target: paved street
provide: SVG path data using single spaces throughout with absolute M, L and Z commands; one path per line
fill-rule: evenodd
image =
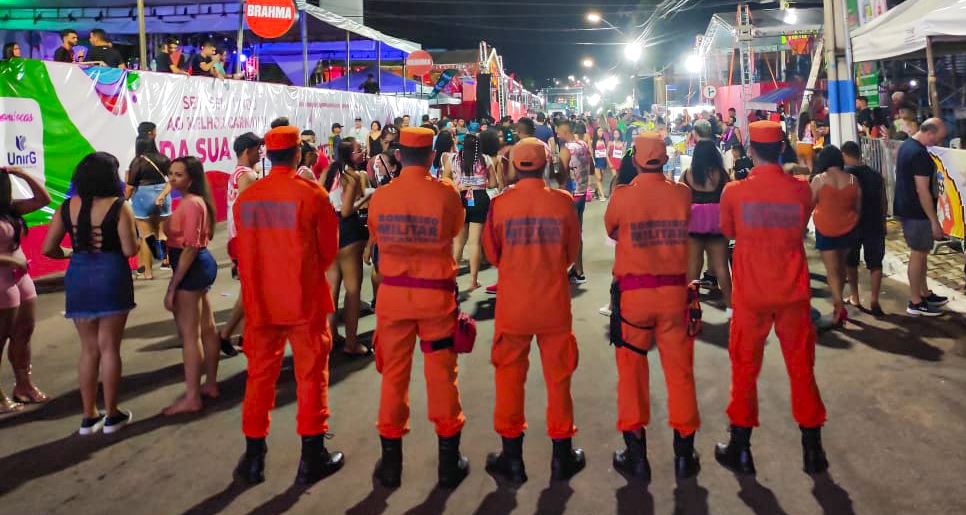
M 347 454 L 344 470 L 306 490 L 293 486 L 300 442 L 295 434 L 295 387 L 290 360 L 282 370 L 269 445 L 266 483 L 247 489 L 232 485 L 231 472 L 245 444 L 240 431 L 246 360 L 242 356 L 221 360 L 221 397 L 197 416 L 165 417 L 159 411 L 182 391 L 181 351 L 173 320 L 161 305 L 168 272 L 157 273 L 163 280 L 136 283 L 137 309 L 130 315 L 123 347 L 122 407 L 134 410 L 135 422 L 117 435 L 75 436 L 81 415 L 76 368 L 78 341 L 72 324 L 61 316 L 65 297 L 59 290 L 41 295 L 33 346 L 36 383 L 54 398 L 50 404 L 0 419 L 0 513 L 34 515 L 129 513 L 174 514 L 532 514 L 853 514 L 966 514 L 966 317 L 951 314 L 930 321 L 894 315 L 880 321 L 855 309 L 847 329 L 822 334 L 815 369 L 830 416 L 823 438 L 832 468 L 814 479 L 801 472 L 800 434 L 791 416 L 787 377 L 778 345 L 769 344 L 760 381 L 761 427 L 752 438 L 758 469 L 757 479 L 737 479 L 715 463 L 711 447 L 725 435 L 730 369 L 727 351 L 727 324 L 713 300 L 705 309 L 706 326 L 695 349 L 695 371 L 703 425 L 695 440 L 704 466 L 697 479 L 676 485 L 671 464 L 671 432 L 667 425 L 666 394 L 660 365 L 652 358 L 652 421 L 649 431 L 649 452 L 654 478 L 650 484 L 629 483 L 611 468 L 611 453 L 623 443 L 616 429 L 616 371 L 613 353 L 604 336 L 606 319 L 596 312 L 607 300 L 613 249 L 606 245 L 602 229 L 603 203 L 595 202 L 587 206 L 585 238 L 588 283 L 574 290 L 573 311 L 581 356 L 573 384 L 578 433 L 575 442 L 587 451 L 588 468 L 568 483 L 549 481 L 550 441 L 545 437 L 543 380 L 536 348 L 531 353 L 527 411 L 530 426 L 524 448 L 530 481 L 516 491 L 500 485 L 482 469 L 486 452 L 498 449 L 499 439 L 492 429 L 493 370 L 489 362 L 493 305 L 481 289 L 470 294 L 462 306 L 480 321 L 476 352 L 460 359 L 460 383 L 467 420 L 462 449 L 472 462 L 472 473 L 456 491 L 436 491 L 436 440 L 426 416 L 424 382 L 419 358 L 412 378 L 412 432 L 405 440 L 403 486 L 394 492 L 374 486 L 371 474 L 380 452 L 375 424 L 380 376 L 371 360 L 345 361 L 336 350 L 331 367 L 331 430 L 336 436 L 326 444 Z M 222 229 L 213 250 L 222 268 L 210 297 L 220 322 L 226 318 L 240 288 L 230 277 Z M 829 313 L 821 263 L 812 255 L 814 306 Z M 890 313 L 904 312 L 904 286 L 889 278 L 883 307 Z M 5 362 L 0 377 L 8 393 L 12 387 L 12 373 Z M 361 320 L 360 332 L 372 334 L 374 316 Z M 485 286 L 496 280 L 496 270 L 486 270 L 480 279 Z M 762 256 L 761 266 L 782 266 Z

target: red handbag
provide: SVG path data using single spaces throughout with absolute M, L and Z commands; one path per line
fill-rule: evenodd
M 477 333 L 475 320 L 459 310 L 459 303 L 457 298 L 456 326 L 450 343 L 447 339 L 435 341 L 420 340 L 420 349 L 425 353 L 451 347 L 455 353 L 469 353 L 473 350 Z M 458 292 L 455 281 L 447 279 L 423 279 L 404 276 L 383 276 L 382 284 L 393 286 L 445 290 L 454 290 L 454 295 L 458 297 Z
M 457 353 L 469 353 L 473 350 L 477 333 L 476 322 L 469 315 L 458 311 L 455 332 L 453 338 L 453 350 Z

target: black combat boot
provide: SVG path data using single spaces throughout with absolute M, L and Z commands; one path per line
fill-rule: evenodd
M 683 436 L 675 429 L 673 442 L 674 454 L 674 466 L 677 479 L 688 479 L 696 476 L 700 470 L 700 463 L 698 455 L 694 449 L 694 433 L 686 437 Z
M 340 452 L 329 452 L 325 447 L 324 443 L 326 434 L 315 435 L 302 437 L 302 451 L 296 479 L 299 484 L 308 485 L 316 482 L 338 471 L 344 465 L 344 455 Z
M 438 436 L 438 443 L 439 460 L 438 467 L 438 481 L 440 487 L 447 488 L 454 488 L 458 486 L 469 473 L 469 460 L 459 452 L 460 436 L 460 432 L 455 435 L 450 437 Z
M 486 470 L 492 474 L 499 475 L 513 482 L 522 484 L 528 480 L 522 455 L 522 448 L 524 435 L 522 434 L 515 438 L 502 437 L 502 452 L 498 453 L 489 453 L 487 457 Z
M 380 436 L 382 451 L 382 456 L 378 467 L 376 473 L 378 479 L 382 485 L 387 488 L 396 488 L 401 485 L 402 463 L 402 438 L 388 438 Z
M 752 427 L 743 427 L 731 425 L 730 430 L 730 440 L 728 444 L 717 443 L 715 450 L 715 455 L 716 459 L 721 465 L 735 473 L 750 475 L 756 474 L 752 454 L 750 448 L 750 439 L 752 431 Z
M 802 437 L 803 459 L 803 471 L 809 474 L 817 474 L 826 471 L 829 465 L 821 443 L 821 426 L 810 428 L 801 427 Z
M 246 438 L 246 450 L 235 469 L 234 474 L 235 478 L 248 484 L 257 484 L 265 481 L 264 473 L 265 459 L 267 452 L 267 446 L 264 438 Z
M 569 479 L 582 470 L 586 464 L 584 450 L 577 448 L 573 448 L 571 437 L 565 439 L 553 439 L 553 452 L 551 464 L 551 478 L 557 480 L 564 480 Z
M 641 432 L 641 437 L 637 437 L 633 431 L 624 431 L 623 436 L 626 446 L 625 450 L 619 450 L 614 453 L 613 462 L 615 469 L 624 474 L 633 477 L 649 481 L 651 477 L 651 472 L 646 453 L 646 436 L 645 431 L 642 427 Z

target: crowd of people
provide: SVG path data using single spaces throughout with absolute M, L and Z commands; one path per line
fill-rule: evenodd
M 247 445 L 234 475 L 249 484 L 263 481 L 270 410 L 286 340 L 292 345 L 298 388 L 298 430 L 303 442 L 298 481 L 309 484 L 339 470 L 345 456 L 326 449 L 328 360 L 335 346 L 351 358 L 374 356 L 382 378 L 378 424 L 382 453 L 376 476 L 388 488 L 401 484 L 402 438 L 409 430 L 408 388 L 416 339 L 423 351 L 429 416 L 439 437 L 439 484 L 455 488 L 469 472 L 469 461 L 459 452 L 463 416 L 457 384 L 456 355 L 471 350 L 476 331 L 471 320 L 459 311 L 457 292 L 477 289 L 484 259 L 499 270 L 499 281 L 485 289 L 497 297 L 492 362 L 497 372 L 494 426 L 503 448 L 487 457 L 486 470 L 519 483 L 527 480 L 522 454 L 524 386 L 530 342 L 536 336 L 548 389 L 547 428 L 553 446 L 552 477 L 568 479 L 585 467 L 585 453 L 575 446 L 570 380 L 578 361 L 570 304 L 570 285 L 588 282 L 582 262 L 583 212 L 588 201 L 607 202 L 604 229 L 616 248 L 610 303 L 600 311 L 610 319 L 618 373 L 618 422 L 626 447 L 613 455 L 614 468 L 634 477 L 650 478 L 645 429 L 649 422 L 648 351 L 657 348 L 665 371 L 677 478 L 693 477 L 701 469 L 693 438 L 700 425 L 692 368 L 699 284 L 712 278 L 731 323 L 732 380 L 729 441 L 715 448 L 715 458 L 731 471 L 754 474 L 749 438 L 757 420 L 756 382 L 765 340 L 774 323 L 788 364 L 794 416 L 801 427 L 804 471 L 815 474 L 829 467 L 819 437 L 826 415 L 813 374 L 815 339 L 804 237 L 811 218 L 832 294 L 834 326 L 846 323 L 846 303 L 861 305 L 857 278 L 860 253 L 872 274 L 871 313 L 883 315 L 879 302 L 887 199 L 880 174 L 864 164 L 857 143 L 823 147 L 807 169 L 778 121 L 750 122 L 747 149 L 702 117 L 690 124 L 692 160 L 679 176 L 669 169 L 668 133 L 660 117 L 622 114 L 467 120 L 422 116 L 418 128 L 406 114 L 385 125 L 356 118 L 351 129 L 334 122 L 325 140 L 278 117 L 264 136 L 245 132 L 232 142 L 237 164 L 228 181 L 227 248 L 242 292 L 227 322 L 218 328 L 207 296 L 219 269 L 207 247 L 216 235 L 214 200 L 201 160 L 189 155 L 171 160 L 157 151 L 154 123 L 139 125 L 134 158 L 123 173 L 116 157 L 100 151 L 84 157 L 76 167 L 69 197 L 53 214 L 42 252 L 52 259 L 67 259 L 65 315 L 74 321 L 82 345 L 78 368 L 83 414 L 78 434 L 119 431 L 133 419 L 118 403 L 122 365 L 119 349 L 128 314 L 135 306 L 133 281 L 154 279 L 154 261 L 172 270 L 162 305 L 173 314 L 183 346 L 184 393 L 163 410 L 165 414 L 195 413 L 218 394 L 219 353 L 246 356 L 249 366 L 242 420 Z M 37 181 L 15 167 L 0 173 L 0 262 L 9 287 L 0 310 L 0 343 L 8 340 L 17 380 L 11 400 L 0 392 L 0 413 L 48 399 L 31 381 L 29 344 L 36 295 L 20 245 L 27 228 L 22 216 L 50 204 L 51 197 Z M 924 148 L 945 138 L 943 122 L 930 118 L 899 148 L 895 207 L 911 249 L 909 314 L 935 316 L 946 300 L 925 287 L 925 256 L 939 230 L 928 180 L 934 170 Z M 359 317 L 374 312 L 377 328 L 371 343 L 358 336 Z M 11 176 L 26 180 L 33 197 L 12 201 Z M 360 298 L 367 264 L 374 296 L 367 307 Z M 468 283 L 459 287 L 457 271 L 465 256 L 469 266 Z M 786 266 L 760 267 L 763 250 Z M 552 303 L 543 317 L 529 316 L 533 305 Z M 137 255 L 139 266 L 132 275 L 128 258 Z M 244 337 L 231 340 L 244 320 Z M 285 266 L 263 266 L 283 257 Z M 172 210 L 171 192 L 181 197 Z

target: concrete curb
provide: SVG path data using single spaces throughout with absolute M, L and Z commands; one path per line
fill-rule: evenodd
M 934 280 L 926 280 L 931 290 L 941 296 L 949 297 L 949 303 L 944 307 L 948 310 L 966 314 L 966 295 L 961 291 L 953 289 L 941 284 Z M 907 275 L 907 263 L 898 256 L 893 253 L 887 252 L 883 260 L 883 272 L 884 276 L 908 286 L 909 283 Z

